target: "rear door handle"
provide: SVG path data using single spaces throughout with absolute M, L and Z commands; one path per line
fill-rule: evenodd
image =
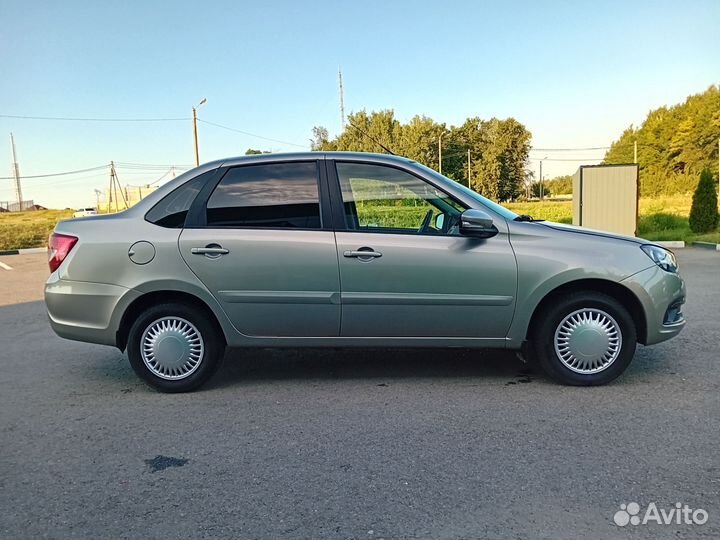
M 378 258 L 382 256 L 382 252 L 375 251 L 368 248 L 364 249 L 362 248 L 358 250 L 347 250 L 343 252 L 343 256 L 347 258 Z
M 191 248 L 191 253 L 196 255 L 217 256 L 228 254 L 229 250 L 216 245 L 209 245 L 205 247 L 195 247 Z

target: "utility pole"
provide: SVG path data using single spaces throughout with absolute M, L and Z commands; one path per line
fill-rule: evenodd
M 101 193 L 101 191 L 97 189 L 94 189 L 94 190 L 96 197 L 96 205 L 95 209 L 98 213 L 100 212 L 99 201 L 99 197 Z
M 193 124 L 194 140 L 195 160 L 196 166 L 199 166 L 199 152 L 198 143 L 197 120 L 197 115 L 196 108 L 194 107 L 192 108 L 193 118 Z
M 20 176 L 19 171 L 19 165 L 17 161 L 16 150 L 14 139 L 12 132 L 10 134 L 11 141 L 12 163 L 12 169 L 15 186 L 16 197 L 18 204 L 18 210 L 21 211 L 23 210 L 22 206 L 23 200 Z
M 637 140 L 635 140 L 634 143 L 634 159 L 633 163 L 637 164 L 638 163 L 637 150 Z
M 108 192 L 106 203 L 107 201 L 107 212 L 105 213 L 111 213 L 112 198 L 112 194 L 114 175 L 113 177 L 114 166 L 112 162 L 111 163 L 111 172 L 110 179 L 108 187 Z
M 110 167 L 110 181 L 108 193 L 108 213 L 110 213 L 111 205 L 114 198 L 116 212 L 119 211 L 119 205 L 118 190 L 123 200 L 125 209 L 129 208 L 125 194 L 119 180 L 113 161 L 111 161 Z
M 441 134 L 438 139 L 438 145 L 439 165 L 439 173 L 442 174 L 442 134 Z
M 438 156 L 439 154 L 438 163 L 439 166 L 438 171 L 441 175 L 442 173 L 442 139 L 445 133 L 441 132 L 438 138 Z
M 539 195 L 540 200 L 543 200 L 544 196 L 544 188 L 543 175 L 542 168 L 544 159 L 548 159 L 548 156 L 546 156 L 539 160 Z
M 341 131 L 344 131 L 345 127 L 345 117 L 344 98 L 344 94 L 342 74 L 340 67 L 338 71 L 339 85 L 339 96 L 340 104 L 341 126 Z
M 469 148 L 468 151 L 467 155 L 468 161 L 468 188 L 471 188 L 471 152 Z
M 197 118 L 197 109 L 207 101 L 204 97 L 198 105 L 192 108 L 193 120 L 194 143 L 195 155 L 195 160 L 196 166 L 199 166 L 199 150 L 198 141 Z

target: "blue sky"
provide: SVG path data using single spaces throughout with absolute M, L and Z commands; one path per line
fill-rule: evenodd
M 118 118 L 189 118 L 183 121 L 147 123 L 44 121 L 0 118 L 0 176 L 10 176 L 9 131 L 15 135 L 23 176 L 88 168 L 111 161 L 183 166 L 193 162 L 191 107 L 204 97 L 209 101 L 198 111 L 202 119 L 278 140 L 307 146 L 313 125 L 324 125 L 334 135 L 340 127 L 336 70 L 343 66 L 346 111 L 392 109 L 403 122 L 418 113 L 449 124 L 461 123 L 466 117 L 515 117 L 533 132 L 533 146 L 557 148 L 609 145 L 630 123 L 640 123 L 651 108 L 675 103 L 720 81 L 720 1 L 650 2 L 454 2 L 390 1 L 337 2 L 140 2 L 33 2 L 1 0 L 2 50 L 0 115 Z M 72 176 L 24 180 L 24 196 L 49 207 L 77 207 L 94 203 L 93 188 L 105 188 L 107 176 L 91 172 Z M 299 148 L 200 124 L 201 161 L 244 153 L 248 147 L 287 152 Z M 136 184 L 155 181 L 165 171 L 120 169 L 121 182 Z M 578 162 L 546 161 L 545 176 L 573 173 Z M 599 158 L 603 152 L 532 153 L 532 158 Z M 11 180 L 0 180 L 0 201 L 13 198 Z

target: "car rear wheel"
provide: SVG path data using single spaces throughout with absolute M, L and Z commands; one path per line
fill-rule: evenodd
M 211 377 L 219 366 L 224 352 L 223 341 L 217 330 L 204 313 L 193 307 L 180 304 L 162 304 L 150 308 L 142 313 L 133 324 L 129 332 L 127 349 L 129 361 L 136 374 L 152 387 L 160 391 L 170 393 L 191 391 L 198 388 Z
M 628 311 L 615 299 L 605 294 L 587 291 L 575 293 L 559 299 L 543 310 L 532 332 L 533 350 L 543 370 L 554 379 L 564 384 L 585 386 L 606 384 L 619 376 L 631 362 L 635 352 L 637 339 L 635 325 Z

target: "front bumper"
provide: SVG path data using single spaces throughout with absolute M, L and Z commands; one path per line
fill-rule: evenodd
M 632 290 L 642 304 L 645 315 L 646 325 L 646 333 L 644 341 L 638 336 L 641 342 L 646 345 L 654 344 L 670 339 L 676 335 L 684 328 L 686 321 L 679 307 L 685 302 L 686 290 L 684 281 L 680 275 L 666 272 L 655 265 L 623 280 L 622 284 Z
M 59 279 L 55 273 L 49 277 L 45 287 L 45 300 L 51 327 L 58 336 L 68 339 L 112 346 L 116 346 L 116 336 L 122 314 L 130 303 L 141 295 L 138 291 L 115 285 Z

